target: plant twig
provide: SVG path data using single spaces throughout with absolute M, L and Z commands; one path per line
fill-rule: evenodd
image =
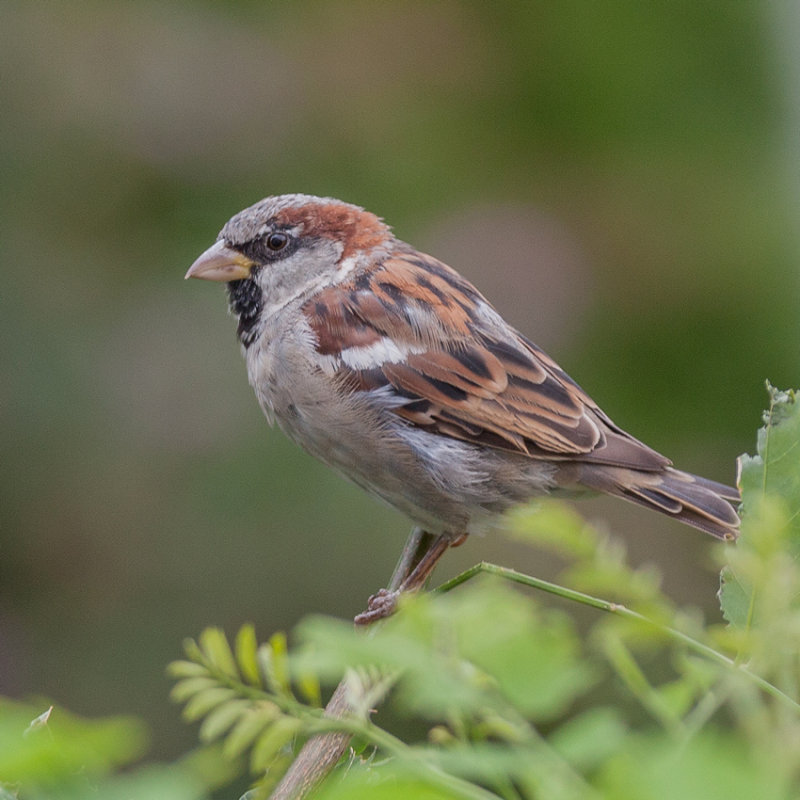
M 800 703 L 763 678 L 724 654 L 681 631 L 658 622 L 621 604 L 608 601 L 504 567 L 487 562 L 480 562 L 436 588 L 435 592 L 446 592 L 460 585 L 480 573 L 488 573 L 585 605 L 644 623 L 656 629 L 664 635 L 683 644 L 691 650 L 714 662 L 745 676 L 763 691 L 791 708 L 796 712 L 800 711 Z
M 743 675 L 762 690 L 796 712 L 800 711 L 800 704 L 768 681 L 719 651 L 679 630 L 662 624 L 621 604 L 612 602 L 504 567 L 486 562 L 480 562 L 437 588 L 435 592 L 447 592 L 481 573 L 491 574 L 585 605 L 646 624 L 705 658 Z M 351 683 L 344 679 L 336 688 L 324 712 L 334 730 L 327 730 L 308 740 L 269 800 L 302 800 L 333 768 L 345 752 L 353 733 L 360 729 L 354 720 L 351 725 L 345 718 L 354 711 L 349 700 Z M 416 528 L 409 538 L 387 589 L 395 590 L 429 546 L 432 537 Z M 461 786 L 458 779 L 443 772 L 434 779 L 440 786 L 448 788 L 465 797 L 484 799 L 497 796 L 466 782 Z M 390 750 L 394 743 L 382 738 L 379 729 L 375 729 L 371 738 L 378 744 Z M 369 689 L 368 678 L 361 677 L 365 692 Z M 328 726 L 321 721 L 320 729 L 324 729 Z
M 269 800 L 301 800 L 332 770 L 346 751 L 352 734 L 341 730 L 322 733 L 308 740 L 272 794 Z M 405 545 L 387 588 L 391 591 L 396 590 L 428 548 L 434 536 L 414 527 Z M 339 721 L 353 711 L 348 698 L 352 689 L 351 678 L 342 680 L 336 688 L 325 709 L 325 716 Z M 364 692 L 369 689 L 368 680 L 365 676 L 360 678 L 364 683 Z

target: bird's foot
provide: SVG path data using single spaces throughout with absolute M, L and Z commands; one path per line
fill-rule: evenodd
M 391 591 L 387 589 L 382 589 L 368 599 L 368 603 L 367 610 L 357 615 L 354 619 L 355 625 L 367 625 L 392 615 L 396 608 L 398 599 L 400 595 L 401 591 Z

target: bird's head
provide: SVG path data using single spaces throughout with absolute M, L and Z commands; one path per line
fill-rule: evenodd
M 239 334 L 245 346 L 255 338 L 262 313 L 279 307 L 323 287 L 340 281 L 387 250 L 393 239 L 390 228 L 375 215 L 357 206 L 333 199 L 300 194 L 289 194 L 266 198 L 233 216 L 220 231 L 216 243 L 199 256 L 186 273 L 186 278 L 197 278 L 228 283 L 232 311 L 239 317 Z

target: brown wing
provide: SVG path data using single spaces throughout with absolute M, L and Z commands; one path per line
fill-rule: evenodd
M 540 458 L 571 459 L 658 471 L 671 462 L 615 426 L 582 390 L 547 355 L 502 321 L 474 287 L 439 260 L 408 250 L 355 277 L 349 284 L 326 288 L 303 306 L 321 354 L 333 358 L 338 372 L 355 390 L 381 390 L 396 395 L 391 404 L 395 412 L 408 422 L 443 435 Z

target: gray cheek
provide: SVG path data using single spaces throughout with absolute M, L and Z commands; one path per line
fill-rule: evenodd
M 335 275 L 342 250 L 342 244 L 327 238 L 304 242 L 289 258 L 276 261 L 264 267 L 260 276 L 260 283 L 265 293 L 268 305 L 280 305 L 292 299 L 330 282 Z

